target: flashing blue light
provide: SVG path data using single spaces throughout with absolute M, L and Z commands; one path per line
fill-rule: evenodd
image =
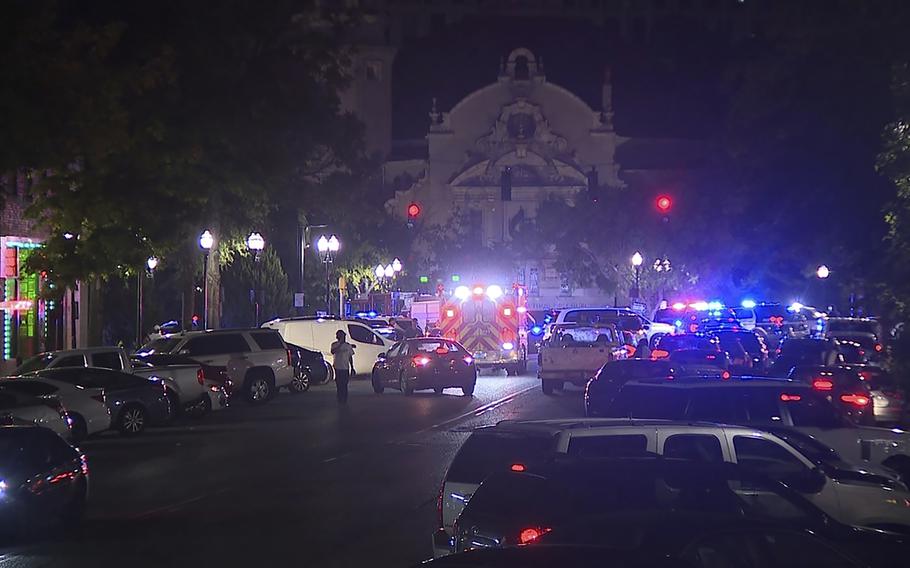
M 714 311 L 723 309 L 723 303 L 718 301 L 712 301 L 707 304 L 707 308 L 710 310 L 714 310 Z
M 681 328 L 683 324 L 683 321 L 678 319 L 674 322 L 674 323 L 677 328 Z
M 367 313 L 362 311 L 355 313 L 355 316 L 361 318 L 366 317 Z
M 708 303 L 703 301 L 699 301 L 691 304 L 689 304 L 689 307 L 697 311 L 703 311 L 707 309 L 708 309 Z
M 370 311 L 369 313 L 368 311 L 368 316 L 371 317 L 375 317 L 377 316 L 377 312 L 375 311 Z
M 802 310 L 805 306 L 799 302 L 793 302 L 788 308 L 789 311 L 800 312 L 798 311 Z
M 530 331 L 532 335 L 539 335 L 543 333 L 543 329 L 542 327 L 538 325 L 533 325 L 535 326 L 532 326 Z
M 552 322 L 552 318 L 550 315 L 546 315 L 544 318 L 544 323 L 548 324 Z
M 755 301 L 750 299 L 746 299 L 741 302 L 741 305 L 743 308 L 750 309 L 754 308 L 756 306 L 756 302 Z

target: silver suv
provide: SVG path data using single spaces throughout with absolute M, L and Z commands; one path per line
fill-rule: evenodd
M 278 388 L 286 388 L 292 392 L 300 392 L 301 387 L 297 383 L 291 362 L 291 352 L 276 330 L 255 328 L 184 332 L 165 335 L 146 344 L 139 350 L 152 353 L 167 353 L 184 355 L 206 365 L 224 368 L 232 382 L 243 395 L 253 404 L 268 401 Z

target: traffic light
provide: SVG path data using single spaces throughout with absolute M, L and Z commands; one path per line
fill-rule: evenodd
M 512 176 L 511 167 L 506 166 L 501 173 L 501 197 L 502 201 L 511 201 L 512 183 Z
M 419 204 L 415 203 L 410 203 L 407 209 L 407 223 L 409 228 L 414 226 L 415 223 L 421 212 L 421 208 Z
M 657 208 L 660 213 L 665 214 L 669 213 L 673 205 L 671 197 L 667 195 L 659 195 L 656 199 L 655 203 Z

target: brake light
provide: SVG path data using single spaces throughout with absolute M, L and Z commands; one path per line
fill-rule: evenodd
M 516 463 L 511 465 L 510 470 L 514 472 L 522 472 L 526 471 L 526 466 L 520 463 Z
M 780 400 L 786 402 L 797 402 L 801 400 L 801 396 L 799 395 L 783 394 L 780 395 Z
M 874 350 L 877 352 L 881 352 L 883 350 L 883 346 L 880 344 L 876 343 L 874 346 Z
M 519 536 L 519 544 L 527 544 L 535 541 L 545 534 L 552 530 L 549 528 L 532 527 L 530 528 L 526 528 L 520 531 Z
M 723 371 L 721 376 L 722 380 L 728 380 L 732 377 L 731 376 L 730 372 L 725 370 L 726 371 Z
M 431 361 L 429 357 L 422 355 L 420 355 L 413 358 L 413 362 L 414 366 L 424 366 L 428 365 Z
M 706 359 L 709 360 L 714 360 L 716 359 L 716 355 L 712 354 L 708 354 L 707 356 L 706 354 Z
M 870 401 L 868 397 L 864 395 L 849 394 L 845 394 L 840 397 L 841 401 L 849 404 L 853 404 L 857 406 L 862 407 L 868 405 Z
M 873 374 L 868 371 L 860 371 L 859 374 L 862 380 L 867 381 L 871 379 L 872 375 Z
M 698 324 L 694 323 L 693 323 L 689 325 L 689 331 L 690 333 L 694 333 L 698 331 Z
M 812 387 L 817 390 L 824 391 L 830 391 L 834 389 L 834 384 L 832 380 L 821 378 L 815 378 L 812 383 Z
M 197 381 L 199 385 L 204 385 L 205 383 L 205 375 L 204 371 L 202 367 L 200 367 L 197 371 Z
M 669 352 L 665 350 L 661 349 L 655 349 L 651 351 L 651 355 L 653 359 L 661 359 L 669 357 Z
M 293 365 L 292 360 L 292 353 L 291 349 L 287 349 L 286 354 L 287 352 L 287 363 L 289 367 Z
M 444 346 L 440 346 L 435 350 L 436 354 L 440 355 L 444 355 L 448 354 L 448 349 Z

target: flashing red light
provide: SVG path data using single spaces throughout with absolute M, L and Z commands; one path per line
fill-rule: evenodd
M 694 323 L 693 323 L 689 325 L 689 329 L 690 333 L 694 333 L 698 331 L 698 324 Z
M 525 528 L 519 532 L 519 544 L 527 544 L 535 541 L 552 529 L 546 528 Z
M 446 312 L 446 317 L 448 318 L 452 318 L 455 316 L 455 312 L 454 309 L 447 309 Z
M 503 309 L 503 315 L 507 317 L 508 317 L 512 315 L 512 309 L 507 307 Z
M 830 391 L 834 389 L 834 384 L 831 380 L 823 378 L 817 378 L 812 381 L 812 387 L 817 390 L 824 391 Z
M 883 350 L 883 346 L 880 344 L 875 344 L 874 346 L 874 350 L 877 352 L 881 352 Z
M 797 402 L 801 400 L 801 395 L 781 394 L 780 396 L 780 400 L 786 402 Z
M 665 350 L 661 349 L 655 349 L 651 351 L 651 357 L 654 359 L 661 359 L 669 357 L 669 352 Z
M 431 360 L 430 358 L 424 355 L 419 355 L 413 358 L 413 362 L 415 366 L 425 366 L 429 364 Z
M 728 380 L 732 377 L 731 376 L 730 372 L 725 370 L 722 374 L 721 376 L 722 380 Z
M 659 195 L 656 200 L 656 205 L 659 211 L 666 213 L 671 209 L 672 205 L 672 200 L 669 196 L 665 195 Z
M 859 407 L 862 407 L 868 405 L 870 401 L 868 397 L 864 395 L 849 394 L 845 394 L 840 397 L 841 401 L 849 404 L 853 404 Z
M 412 219 L 416 218 L 420 215 L 421 211 L 421 207 L 416 203 L 411 203 L 407 209 L 407 213 L 408 217 Z
M 520 463 L 516 463 L 511 465 L 510 470 L 514 472 L 524 472 L 526 471 L 526 467 L 525 465 Z

